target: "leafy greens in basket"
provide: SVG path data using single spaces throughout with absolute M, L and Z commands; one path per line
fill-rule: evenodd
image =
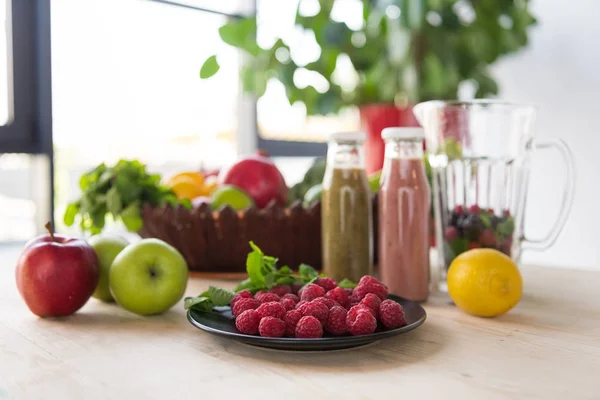
M 248 290 L 254 293 L 260 290 L 268 290 L 278 285 L 287 285 L 296 284 L 305 285 L 313 282 L 320 277 L 324 277 L 324 274 L 319 275 L 318 271 L 306 264 L 301 264 L 298 269 L 297 273 L 287 266 L 277 267 L 277 258 L 271 256 L 265 255 L 261 249 L 251 241 L 250 244 L 252 251 L 247 255 L 246 268 L 248 278 L 240 282 L 234 291 L 211 286 L 208 290 L 195 297 L 185 297 L 184 304 L 185 309 L 192 309 L 203 312 L 211 312 L 215 307 L 228 306 L 235 293 L 244 290 Z M 349 280 L 345 279 L 337 284 L 343 288 L 354 288 L 357 284 Z

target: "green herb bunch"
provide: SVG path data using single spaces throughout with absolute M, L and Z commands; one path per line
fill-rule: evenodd
M 290 285 L 295 284 L 306 285 L 312 283 L 320 277 L 325 277 L 308 264 L 301 264 L 298 268 L 297 274 L 287 266 L 277 267 L 277 258 L 271 256 L 265 255 L 261 249 L 251 241 L 250 244 L 252 251 L 247 255 L 246 268 L 248 278 L 240 282 L 234 291 L 211 286 L 208 290 L 196 297 L 187 297 L 184 301 L 184 307 L 187 309 L 192 309 L 203 312 L 211 312 L 215 307 L 228 306 L 235 293 L 246 289 L 255 294 L 258 290 L 268 290 L 278 285 Z M 338 286 L 344 288 L 354 288 L 357 284 L 347 279 L 338 282 Z
M 171 189 L 161 184 L 161 175 L 148 173 L 144 164 L 136 160 L 120 160 L 117 164 L 111 167 L 103 163 L 83 174 L 78 182 L 82 193 L 80 198 L 68 205 L 63 218 L 65 225 L 72 226 L 78 219 L 81 230 L 95 234 L 101 232 L 105 225 L 107 215 L 111 217 L 116 221 L 120 220 L 130 232 L 138 232 L 142 227 L 141 208 L 146 202 L 154 207 L 167 204 L 173 206 L 181 204 L 191 209 L 189 200 L 182 201 L 178 199 Z

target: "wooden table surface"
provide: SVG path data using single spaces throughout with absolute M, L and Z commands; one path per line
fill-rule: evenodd
M 0 248 L 0 399 L 136 399 L 198 399 L 202 400 L 241 399 L 448 399 L 600 399 L 600 273 L 524 266 L 525 295 L 520 304 L 508 314 L 495 319 L 483 319 L 467 315 L 447 303 L 446 298 L 435 298 L 425 305 L 429 317 L 424 325 L 409 333 L 360 349 L 323 353 L 290 353 L 259 349 L 214 337 L 196 329 L 187 322 L 181 302 L 162 316 L 142 317 L 92 299 L 76 315 L 61 319 L 40 319 L 31 314 L 18 295 L 14 280 L 14 267 L 19 248 Z M 210 284 L 234 284 L 193 278 L 189 284 L 188 295 L 198 294 Z

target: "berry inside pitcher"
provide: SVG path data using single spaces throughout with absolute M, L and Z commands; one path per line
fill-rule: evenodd
M 476 248 L 493 248 L 502 252 L 510 257 L 513 242 L 514 224 L 514 219 L 511 215 L 509 210 L 504 210 L 499 216 L 491 209 L 482 209 L 476 205 L 465 208 L 459 205 L 453 210 L 448 213 L 450 217 L 444 232 L 445 244 L 444 242 L 446 264 L 447 268 L 455 257 L 468 250 Z

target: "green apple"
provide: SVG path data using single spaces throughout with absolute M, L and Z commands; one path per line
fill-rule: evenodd
M 110 292 L 109 285 L 109 272 L 114 259 L 129 243 L 127 240 L 119 236 L 114 235 L 98 234 L 89 238 L 88 243 L 94 250 L 98 258 L 100 270 L 99 282 L 92 296 L 93 297 L 106 302 L 111 302 L 114 300 Z
M 174 247 L 159 239 L 149 238 L 129 245 L 115 259 L 110 269 L 109 280 L 110 290 L 117 303 L 129 311 L 142 315 L 151 315 L 161 313 L 169 309 L 183 297 L 186 288 L 188 276 L 188 268 L 185 259 Z
M 230 206 L 234 210 L 243 210 L 255 205 L 254 201 L 246 192 L 239 188 L 232 185 L 223 185 L 216 189 L 211 196 L 211 207 L 215 210 L 219 209 L 221 206 L 226 205 Z

